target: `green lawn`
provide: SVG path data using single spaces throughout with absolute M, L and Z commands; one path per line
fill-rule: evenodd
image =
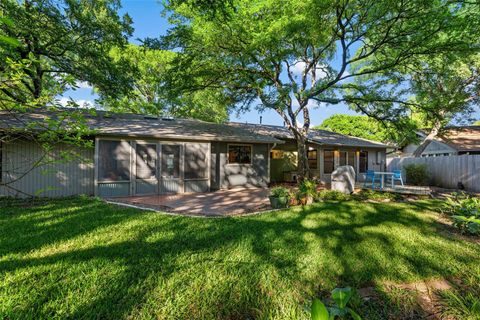
M 108 205 L 98 200 L 81 198 L 47 202 L 32 206 L 23 206 L 0 203 L 0 318 L 15 319 L 65 318 L 206 319 L 307 319 L 304 307 L 311 298 L 337 286 L 376 286 L 380 289 L 384 281 L 405 282 L 434 277 L 442 277 L 461 273 L 477 265 L 480 257 L 480 246 L 440 232 L 435 216 L 439 203 L 430 200 L 411 203 L 363 203 L 354 201 L 321 203 L 306 207 L 248 217 L 213 219 L 177 217 Z M 359 308 L 370 313 L 372 306 Z

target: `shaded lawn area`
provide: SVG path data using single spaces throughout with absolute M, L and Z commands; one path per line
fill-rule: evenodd
M 268 318 L 283 319 L 309 318 L 303 307 L 315 295 L 338 286 L 380 286 L 383 281 L 406 282 L 457 274 L 477 265 L 480 254 L 480 245 L 439 234 L 435 215 L 440 203 L 431 200 L 412 203 L 392 203 L 330 202 L 247 217 L 212 219 L 177 217 L 109 205 L 95 199 L 75 198 L 41 203 L 30 207 L 0 202 L 0 318 L 46 318 L 225 319 Z

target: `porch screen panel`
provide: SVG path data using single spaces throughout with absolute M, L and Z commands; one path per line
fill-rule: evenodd
M 348 165 L 352 166 L 355 170 L 356 172 L 356 169 L 357 165 L 355 159 L 355 151 L 349 151 L 348 154 Z
M 359 172 L 364 173 L 368 170 L 368 153 L 365 151 L 360 151 L 359 156 Z
M 156 169 L 157 153 L 155 144 L 147 144 L 143 145 L 138 143 L 136 146 L 136 179 L 156 179 Z
M 174 179 L 180 177 L 180 151 L 181 145 L 162 145 L 161 154 L 161 171 L 162 177 Z
M 309 168 L 312 169 L 317 169 L 317 150 L 309 150 L 307 156 L 308 154 L 308 160 Z
M 339 154 L 339 164 L 340 166 L 344 166 L 347 165 L 347 152 L 345 151 L 340 151 Z
M 100 181 L 130 181 L 130 146 L 128 142 L 124 141 L 119 141 L 99 140 L 98 157 L 98 165 L 99 163 L 98 173 Z
M 208 179 L 208 162 L 207 158 L 208 148 L 208 144 L 202 144 L 198 143 L 194 144 L 185 144 L 184 161 L 184 179 Z
M 330 174 L 333 172 L 334 168 L 334 151 L 332 150 L 325 150 L 324 153 L 324 173 L 326 174 Z

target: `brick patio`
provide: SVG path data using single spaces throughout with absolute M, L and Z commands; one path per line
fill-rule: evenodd
M 269 199 L 268 198 L 269 190 L 265 188 L 249 188 L 247 189 L 238 189 L 226 190 L 204 193 L 176 194 L 170 195 L 161 195 L 139 196 L 121 197 L 108 199 L 112 202 L 123 203 L 156 210 L 191 215 L 218 216 L 228 216 L 237 215 L 261 211 L 270 209 Z

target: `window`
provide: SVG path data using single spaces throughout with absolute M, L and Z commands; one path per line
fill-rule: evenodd
M 364 151 L 360 151 L 359 154 L 359 172 L 361 173 L 365 173 L 368 169 L 368 152 Z
M 273 159 L 282 159 L 284 156 L 284 154 L 282 150 L 272 150 L 270 154 L 272 160 Z
M 180 145 L 162 145 L 161 168 L 162 177 L 177 179 L 180 175 L 179 159 L 180 161 Z
M 128 142 L 124 141 L 114 141 L 100 140 L 99 143 L 98 159 L 99 169 L 99 180 L 104 181 L 130 181 L 130 146 Z
M 136 179 L 156 179 L 156 170 L 157 150 L 155 144 L 148 144 L 144 145 L 138 144 L 136 146 Z
M 228 148 L 228 163 L 231 164 L 251 164 L 252 151 L 252 147 L 249 145 L 229 145 Z
M 325 174 L 329 174 L 333 172 L 334 168 L 334 151 L 332 150 L 325 150 L 324 153 L 324 172 Z
M 349 151 L 348 154 L 347 158 L 348 162 L 348 165 L 352 166 L 355 170 L 356 173 L 357 162 L 356 164 L 355 155 L 355 151 Z
M 317 150 L 315 149 L 311 150 L 308 150 L 307 157 L 308 155 L 308 164 L 310 169 L 317 169 Z
M 185 179 L 204 179 L 208 178 L 208 165 L 207 158 L 208 148 L 208 144 L 188 144 L 185 146 L 184 163 L 185 174 Z

